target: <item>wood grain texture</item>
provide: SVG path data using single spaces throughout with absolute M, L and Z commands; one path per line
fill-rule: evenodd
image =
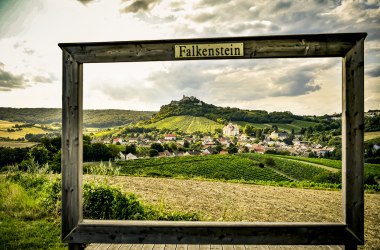
M 354 46 L 356 42 L 366 36 L 366 33 L 350 33 L 346 34 L 326 34 L 304 35 L 272 36 L 216 38 L 163 40 L 157 41 L 136 41 L 114 42 L 84 43 L 62 43 L 58 45 L 71 53 L 74 59 L 81 63 L 120 62 L 155 61 L 194 60 L 219 59 L 241 59 L 264 58 L 288 58 L 311 57 L 342 57 Z M 221 57 L 196 58 L 176 59 L 174 49 L 175 45 L 198 44 L 211 44 L 213 43 L 244 43 L 244 56 L 235 58 L 227 57 L 229 56 Z
M 82 212 L 82 159 L 83 153 L 82 130 L 83 108 L 82 104 L 83 74 L 82 76 L 83 69 L 82 64 L 76 62 L 64 49 L 63 54 L 63 74 L 62 123 L 62 171 L 62 238 L 65 238 L 78 224 L 83 219 Z M 69 249 L 84 249 L 79 245 L 69 245 Z
M 347 33 L 345 34 L 326 34 L 244 37 L 189 39 L 150 41 L 105 42 L 95 43 L 69 43 L 59 44 L 63 52 L 62 135 L 62 237 L 65 242 L 69 242 L 69 249 L 83 249 L 82 243 L 128 243 L 165 244 L 165 249 L 176 249 L 178 244 L 256 244 L 287 245 L 338 244 L 355 247 L 364 241 L 363 145 L 364 113 L 364 40 L 367 33 Z M 174 61 L 174 46 L 184 44 L 230 43 L 239 42 L 244 43 L 244 53 L 243 57 L 187 58 L 194 60 L 219 59 L 293 58 L 322 57 L 343 57 L 342 152 L 343 162 L 344 224 L 311 224 L 305 223 L 247 225 L 243 223 L 205 223 L 191 224 L 172 222 L 132 222 L 92 221 L 82 222 L 82 174 L 83 140 L 82 136 L 83 104 L 83 63 L 161 61 Z M 139 250 L 144 246 L 131 244 L 128 249 Z
M 364 155 L 364 91 L 364 39 L 362 39 L 351 49 L 343 59 L 343 87 L 342 100 L 343 98 L 342 109 L 342 182 L 343 186 L 342 190 L 343 194 L 343 220 L 360 241 L 364 243 Z
M 353 245 L 359 243 L 344 224 L 336 223 L 254 223 L 187 222 L 145 221 L 100 221 L 86 220 L 74 229 L 68 238 L 68 242 L 76 243 L 81 242 L 91 242 L 145 244 L 209 244 L 218 245 L 248 244 L 293 245 L 297 244 L 310 245 L 342 245 L 348 242 Z

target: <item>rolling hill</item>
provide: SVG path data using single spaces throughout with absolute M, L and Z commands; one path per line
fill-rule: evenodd
M 84 110 L 84 126 L 87 127 L 103 128 L 123 125 L 126 124 L 143 120 L 149 120 L 155 112 L 149 111 L 136 111 L 128 110 L 106 109 L 104 110 Z M 48 124 L 56 122 L 61 124 L 62 110 L 58 108 L 8 108 L 0 107 L 0 120 L 16 122 L 32 123 L 37 124 Z

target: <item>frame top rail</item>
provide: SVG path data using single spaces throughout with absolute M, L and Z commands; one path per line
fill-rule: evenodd
M 231 53 L 212 54 L 207 56 L 202 56 L 202 51 L 204 54 L 205 46 L 201 49 L 196 46 L 202 45 L 209 45 L 213 47 L 223 44 L 243 43 L 243 50 L 239 56 L 235 55 L 235 59 L 268 58 L 289 58 L 312 57 L 344 57 L 347 53 L 356 43 L 367 36 L 367 33 L 339 33 L 337 34 L 311 34 L 289 35 L 267 36 L 224 37 L 216 38 L 204 38 L 157 40 L 125 41 L 97 42 L 59 43 L 59 47 L 69 53 L 73 59 L 80 63 L 130 62 L 147 61 L 159 61 L 221 59 L 231 59 Z M 194 56 L 178 58 L 175 53 L 175 46 L 186 46 L 193 46 L 191 52 Z M 187 52 L 183 49 L 183 55 Z

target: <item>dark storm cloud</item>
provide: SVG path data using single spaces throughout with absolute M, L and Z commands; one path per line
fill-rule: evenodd
M 141 12 L 147 11 L 154 7 L 155 4 L 159 2 L 159 0 L 137 0 L 135 1 L 123 9 L 123 12 L 128 13 L 133 12 L 131 13 L 136 13 L 140 11 L 143 11 Z
M 27 87 L 27 85 L 26 81 L 22 75 L 15 75 L 10 72 L 4 70 L 4 63 L 3 65 L 0 61 L 0 91 L 10 91 L 13 89 L 22 89 Z
M 379 77 L 380 75 L 380 66 L 375 66 L 377 67 L 374 67 L 366 71 L 366 75 L 372 77 Z

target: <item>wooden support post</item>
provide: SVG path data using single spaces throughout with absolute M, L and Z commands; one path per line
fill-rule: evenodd
M 82 163 L 83 159 L 82 124 L 82 115 L 83 111 L 82 102 L 82 83 L 83 79 L 82 74 L 83 70 L 82 65 L 74 60 L 69 53 L 63 50 L 63 86 L 62 115 L 63 119 L 62 124 L 62 198 L 62 237 L 67 236 L 82 220 Z M 82 249 L 80 244 L 69 244 L 69 249 Z
M 364 173 L 363 143 L 364 135 L 364 39 L 360 39 L 346 55 L 343 59 L 343 77 L 342 126 L 342 157 L 343 211 L 343 221 L 362 243 L 364 240 Z

